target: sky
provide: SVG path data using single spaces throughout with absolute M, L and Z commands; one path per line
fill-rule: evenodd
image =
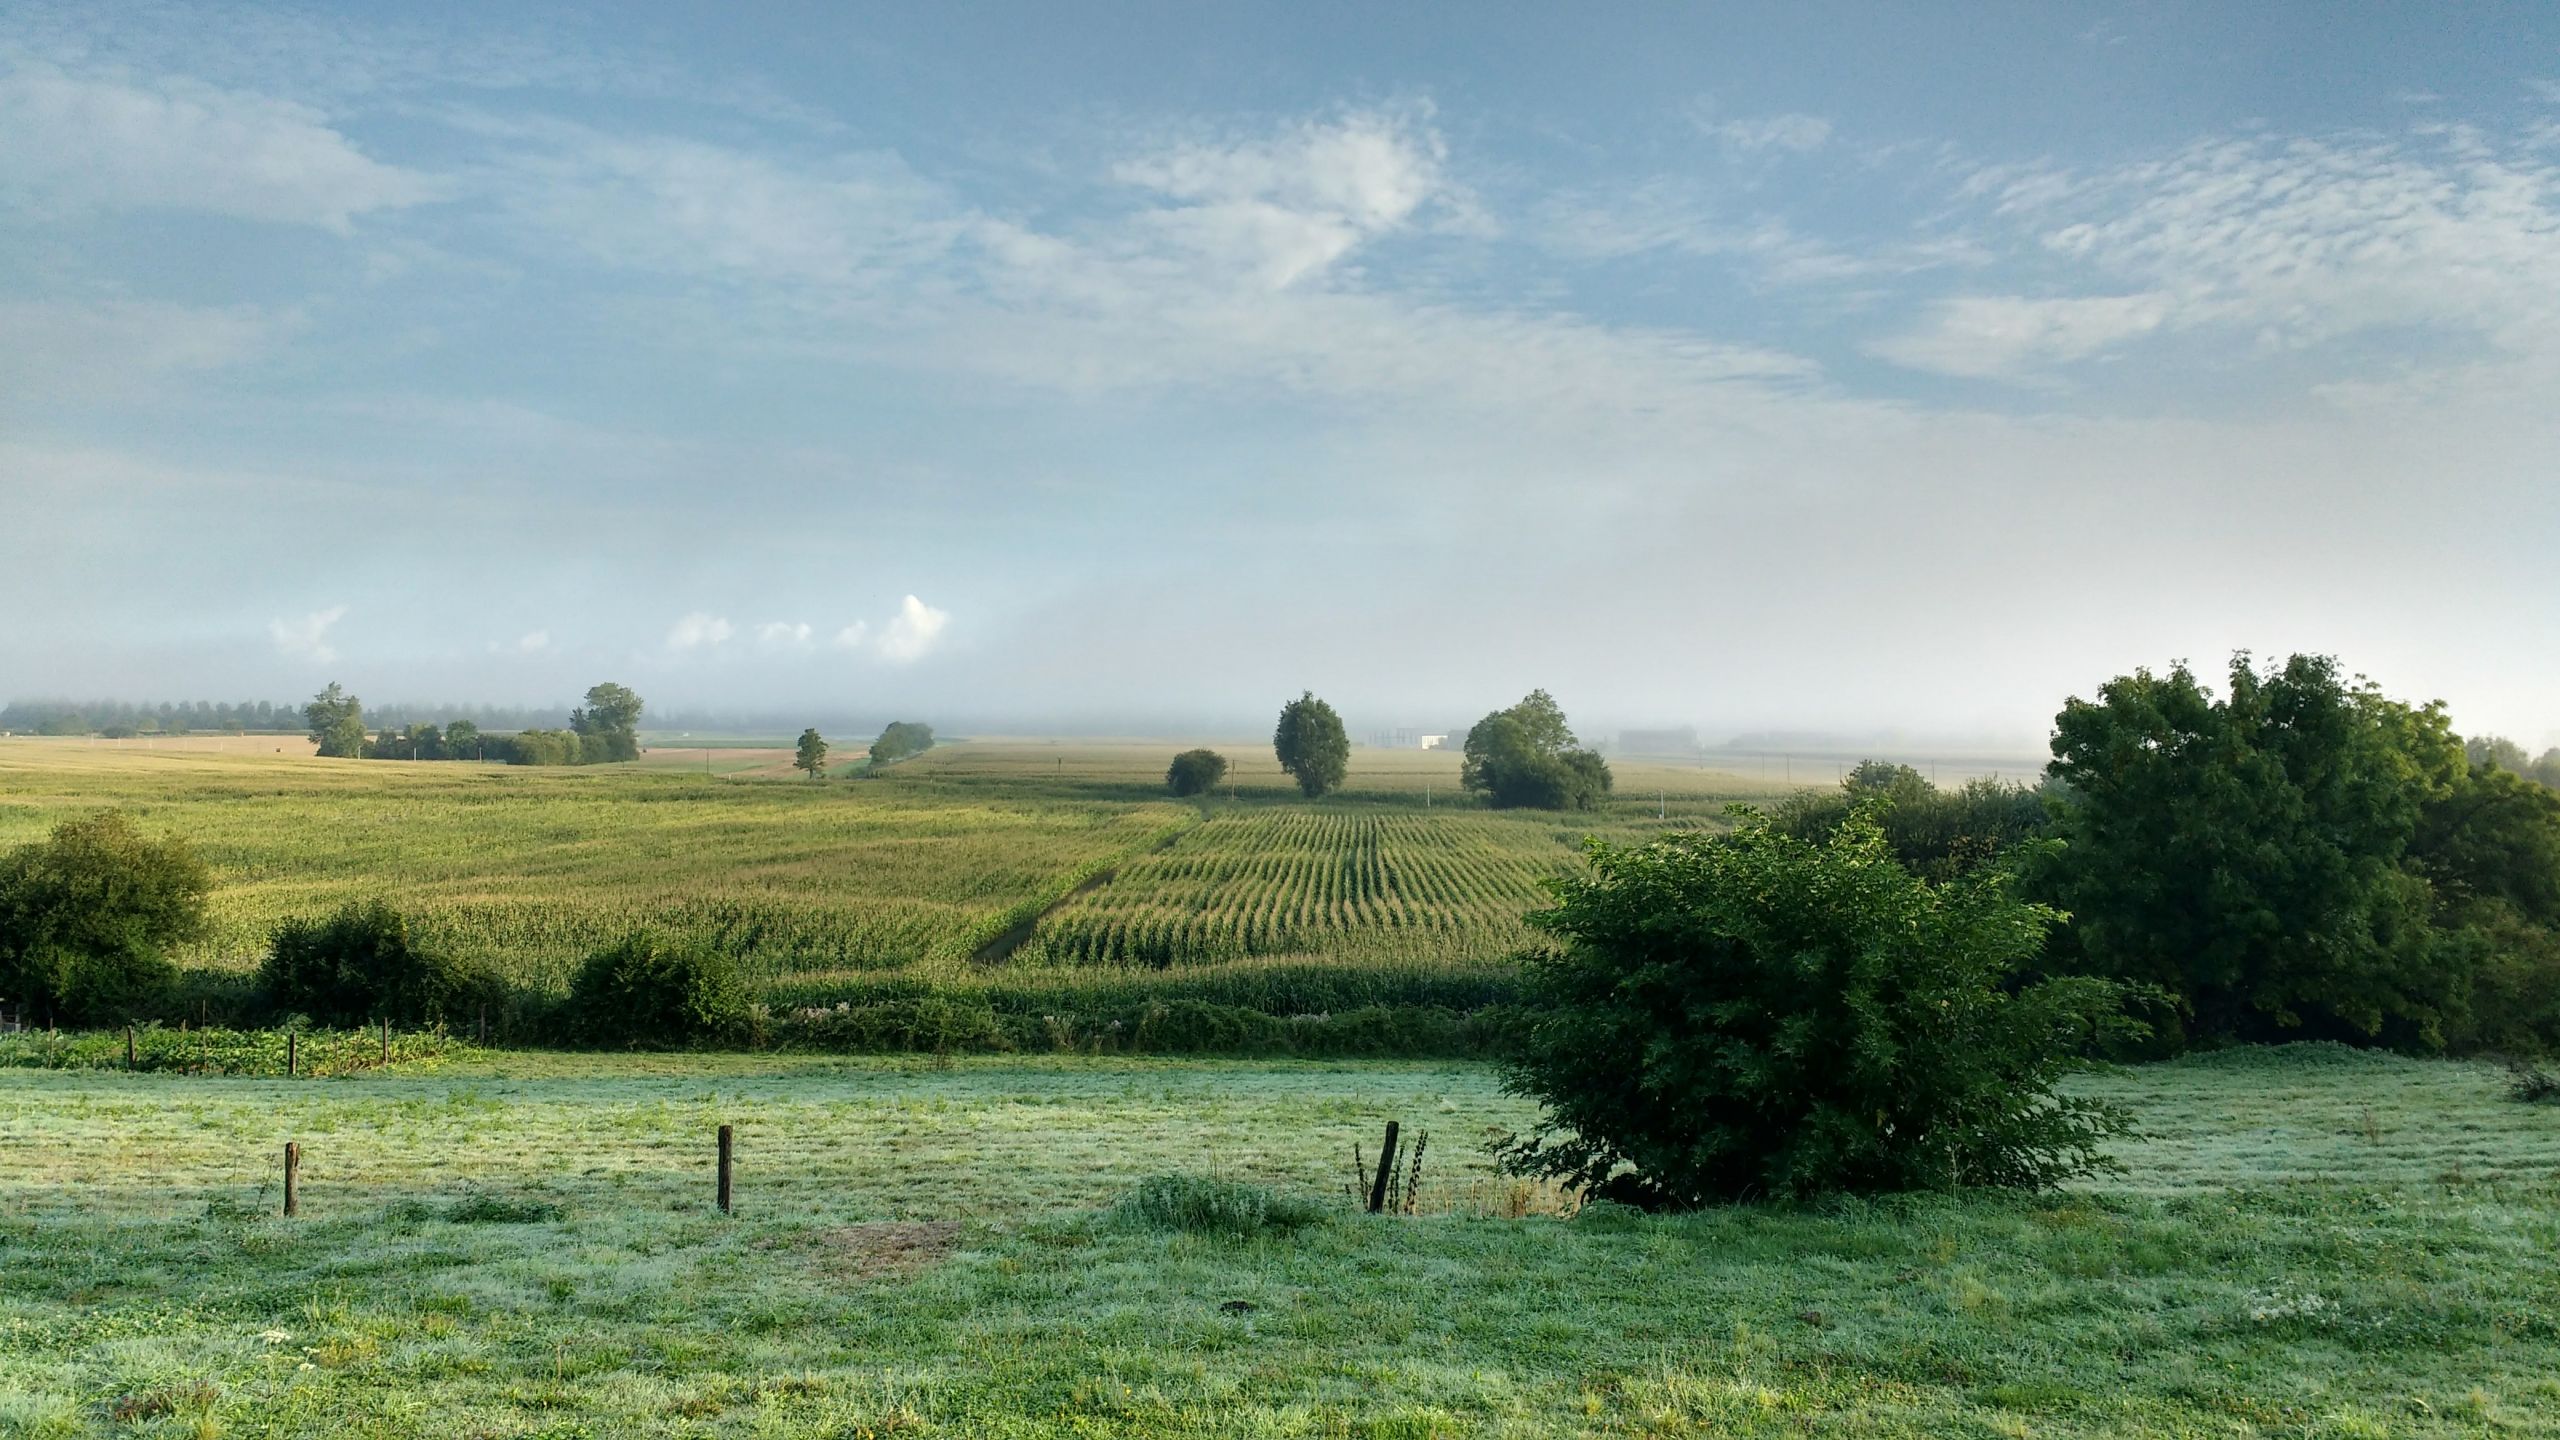
M 0 695 L 285 699 L 337 679 L 368 698 L 561 704 L 610 677 L 669 707 L 900 715 L 1014 730 L 1252 725 L 1312 687 L 1360 732 L 1460 724 L 1542 685 L 1581 723 L 2041 738 L 2061 700 L 2139 666 L 2329 652 L 2401 697 L 2447 701 L 2461 730 L 2560 741 L 2560 6 L 2283 4 L 1476 6 L 179 6 L 12 3 L 0 9 Z

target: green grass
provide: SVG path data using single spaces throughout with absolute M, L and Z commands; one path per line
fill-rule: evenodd
M 1819 1209 L 1502 1219 L 1524 1200 L 1486 1169 L 1484 1134 L 1531 1118 L 1474 1066 L 1047 1061 L 867 1062 L 740 1056 L 446 1055 L 434 1069 L 302 1082 L 0 1070 L 0 1434 L 446 1435 L 2553 1435 L 2560 1427 L 2560 1111 L 2504 1101 L 2494 1068 L 2303 1049 L 2162 1064 L 2091 1082 L 2134 1104 L 2152 1136 L 2123 1151 L 2132 1174 L 2053 1197 L 1929 1197 Z M 1315 1224 L 1238 1239 L 1142 1221 L 1119 1208 L 1154 1175 L 1336 1198 L 1386 1118 L 1432 1133 L 1418 1217 L 1366 1218 L 1338 1197 Z M 712 1130 L 739 1127 L 738 1215 L 711 1211 Z M 273 1218 L 278 1147 L 304 1144 L 304 1218 Z

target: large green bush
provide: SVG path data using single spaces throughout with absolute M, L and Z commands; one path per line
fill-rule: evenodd
M 1177 796 L 1193 796 L 1208 792 L 1224 779 L 1230 767 L 1226 757 L 1204 748 L 1184 751 L 1175 756 L 1167 772 L 1167 786 Z
M 275 1011 L 301 1014 L 327 1026 L 352 1026 L 382 1019 L 406 1026 L 473 1020 L 479 1007 L 504 1003 L 504 984 L 493 974 L 466 966 L 417 940 L 406 918 L 382 900 L 347 906 L 327 919 L 289 921 L 277 929 L 260 969 L 259 984 Z
M 1464 789 L 1482 794 L 1495 808 L 1595 809 L 1613 786 L 1612 772 L 1600 755 L 1581 746 L 1554 700 L 1544 690 L 1534 690 L 1515 706 L 1491 713 L 1471 727 L 1464 742 L 1461 783 Z
M 168 949 L 203 934 L 211 875 L 181 839 L 147 840 L 121 812 L 109 811 L 59 824 L 47 839 L 22 846 L 0 858 L 0 998 L 64 1024 L 111 1024 L 152 1017 L 162 1008 L 177 977 Z
M 574 978 L 567 1011 L 579 1038 L 598 1045 L 677 1046 L 745 1038 L 756 1013 L 734 961 L 722 953 L 643 930 L 589 956 Z
M 1560 883 L 1558 905 L 1535 918 L 1560 944 L 1527 960 L 1521 1026 L 1502 1061 L 1506 1087 L 1547 1107 L 1540 1129 L 1501 1147 L 1509 1169 L 1594 1188 L 1601 1196 L 1674 1206 L 1750 1197 L 1983 1186 L 2045 1187 L 2104 1164 L 2101 1143 L 2128 1128 L 2118 1110 L 2055 1093 L 2053 1086 L 2105 1032 L 2124 1027 L 2118 986 L 2098 979 L 2020 983 L 2055 914 L 2014 898 L 1996 870 L 1941 887 L 1925 884 L 1895 862 L 1872 815 L 1860 813 L 1831 837 L 1807 842 L 1755 824 L 1727 836 L 1676 835 L 1636 849 L 1594 845 L 1587 870 Z

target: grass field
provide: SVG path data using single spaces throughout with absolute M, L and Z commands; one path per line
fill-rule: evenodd
M 1317 804 L 1304 801 L 1264 747 L 1227 746 L 1237 765 L 1231 790 L 1193 802 L 1167 799 L 1161 782 L 1175 742 L 995 740 L 945 745 L 866 779 L 808 783 L 781 749 L 653 749 L 636 765 L 549 771 L 473 764 L 327 761 L 255 737 L 174 750 L 143 742 L 0 739 L 0 846 L 34 838 L 63 818 L 111 804 L 193 843 L 217 873 L 213 933 L 184 959 L 235 973 L 253 966 L 277 923 L 379 895 L 402 907 L 433 942 L 555 991 L 581 955 L 643 923 L 702 938 L 734 953 L 776 997 L 807 1004 L 892 978 L 955 986 L 1068 967 L 1200 969 L 1280 956 L 1351 967 L 1498 968 L 1520 941 L 1541 880 L 1572 865 L 1585 834 L 1630 840 L 1669 826 L 1718 824 L 1724 805 L 1784 791 L 1696 767 L 1631 767 L 1611 808 L 1591 815 L 1501 814 L 1464 803 L 1453 754 L 1356 751 L 1348 789 Z
M 2120 1151 L 2129 1174 L 2050 1198 L 1987 1196 L 1664 1217 L 1499 1218 L 1512 1204 L 1485 1164 L 1484 1135 L 1531 1118 L 1472 1066 L 1043 1061 L 874 1062 L 741 1057 L 466 1056 L 431 1070 L 302 1082 L 0 1071 L 0 1435 L 627 1435 L 2498 1435 L 2560 1435 L 2560 1109 L 2507 1102 L 2491 1068 L 2306 1048 L 2201 1058 L 2088 1082 L 2134 1105 L 2151 1136 Z M 1147 1174 L 1212 1171 L 1326 1197 L 1335 1218 L 1298 1232 L 1239 1240 L 1160 1232 L 1107 1209 Z M 1341 1203 L 1352 1152 L 1391 1117 L 1431 1133 L 1420 1216 L 1370 1219 Z M 738 1215 L 711 1210 L 712 1127 L 739 1128 Z M 278 1146 L 304 1144 L 303 1219 L 275 1219 Z

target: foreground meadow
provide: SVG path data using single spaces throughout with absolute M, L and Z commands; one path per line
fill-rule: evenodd
M 2127 1174 L 2056 1197 L 1985 1196 L 1652 1218 L 1619 1211 L 1503 1219 L 1522 1199 L 1485 1169 L 1484 1136 L 1531 1117 L 1467 1065 L 1037 1060 L 885 1061 L 468 1053 L 421 1068 L 302 1083 L 0 1069 L 0 1435 L 1546 1435 L 1563 1434 L 2560 1435 L 2560 1111 L 2506 1101 L 2493 1068 L 2300 1047 L 2193 1059 L 2090 1082 L 2136 1106 L 2151 1135 L 2121 1151 Z M 1323 1197 L 1333 1217 L 1303 1230 L 1232 1239 L 1149 1228 L 1111 1210 L 1141 1177 L 1207 1171 Z M 1344 1201 L 1352 1151 L 1391 1117 L 1430 1133 L 1419 1215 L 1370 1219 Z M 738 1126 L 738 1213 L 712 1209 L 712 1130 Z M 276 1218 L 277 1150 L 288 1137 L 305 1146 L 302 1219 Z

